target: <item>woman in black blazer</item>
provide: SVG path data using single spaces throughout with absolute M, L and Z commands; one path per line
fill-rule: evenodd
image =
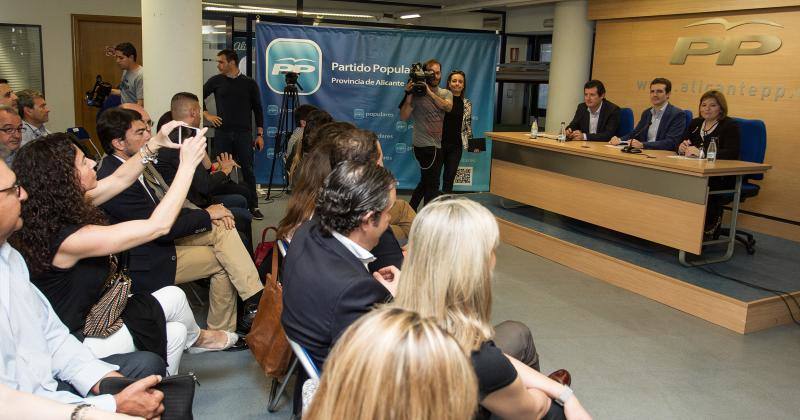
M 690 122 L 685 135 L 685 139 L 678 147 L 677 154 L 693 157 L 706 156 L 711 139 L 714 138 L 717 150 L 716 159 L 731 160 L 739 160 L 740 146 L 740 131 L 738 123 L 728 116 L 728 108 L 726 99 L 720 91 L 710 90 L 703 94 L 700 99 L 699 112 L 700 117 L 694 119 Z M 722 205 L 730 201 L 730 197 L 726 195 L 710 195 L 707 208 L 705 230 L 707 234 L 716 236 L 720 225 L 723 211 Z M 711 190 L 732 189 L 735 185 L 735 176 L 713 177 L 709 180 L 709 186 Z

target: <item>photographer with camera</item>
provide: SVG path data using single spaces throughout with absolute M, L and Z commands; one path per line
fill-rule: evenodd
M 439 195 L 439 179 L 442 168 L 442 157 L 441 146 L 444 115 L 452 109 L 453 103 L 453 94 L 448 90 L 439 88 L 441 77 L 441 64 L 435 59 L 427 60 L 423 65 L 416 63 L 411 66 L 410 79 L 405 88 L 405 97 L 400 107 L 400 119 L 404 121 L 410 119 L 414 121 L 414 127 L 412 135 L 412 143 L 415 157 L 420 165 L 421 178 L 411 197 L 410 204 L 416 211 L 423 199 L 426 204 Z

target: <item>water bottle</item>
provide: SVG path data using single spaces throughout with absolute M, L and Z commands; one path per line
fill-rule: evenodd
M 707 161 L 711 163 L 715 162 L 717 152 L 716 137 L 710 137 L 709 142 L 708 148 L 706 153 L 706 157 Z
M 559 130 L 558 141 L 560 143 L 564 143 L 566 142 L 565 123 L 566 122 L 561 122 L 560 131 Z
M 538 138 L 538 126 L 536 118 L 534 118 L 532 123 L 530 133 L 530 137 L 534 139 Z

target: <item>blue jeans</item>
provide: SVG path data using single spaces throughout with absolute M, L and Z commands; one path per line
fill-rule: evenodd
M 249 202 L 257 204 L 256 183 L 254 172 L 254 161 L 253 136 L 251 131 L 229 131 L 217 128 L 215 134 L 213 145 L 213 157 L 218 156 L 221 152 L 230 153 L 241 168 L 242 180 L 251 196 Z

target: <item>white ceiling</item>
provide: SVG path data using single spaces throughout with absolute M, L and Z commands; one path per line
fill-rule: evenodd
M 331 11 L 377 13 L 394 14 L 409 11 L 415 11 L 426 14 L 437 13 L 459 13 L 483 8 L 487 10 L 504 11 L 516 7 L 522 7 L 528 5 L 554 3 L 563 0 L 487 0 L 466 2 L 462 0 L 410 0 L 398 1 L 388 0 L 388 2 L 399 4 L 382 4 L 369 1 L 303 0 L 303 6 L 306 11 Z M 263 7 L 276 7 L 292 9 L 296 7 L 296 1 L 286 0 L 206 0 L 212 2 L 233 5 L 241 5 Z M 438 6 L 443 8 L 439 10 L 423 6 Z M 449 11 L 452 7 L 456 10 Z

